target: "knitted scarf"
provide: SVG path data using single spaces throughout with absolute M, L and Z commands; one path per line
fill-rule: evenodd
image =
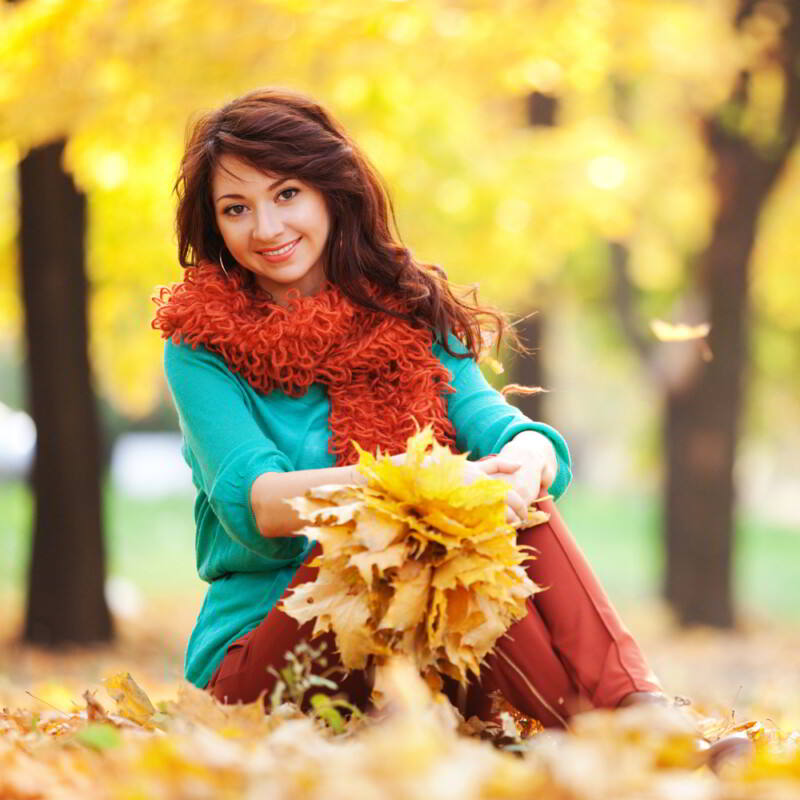
M 304 395 L 312 383 L 319 382 L 327 387 L 330 404 L 329 424 L 332 432 L 329 448 L 339 466 L 356 463 L 359 458 L 352 439 L 369 452 L 395 453 L 405 451 L 408 438 L 420 427 L 431 423 L 437 440 L 455 451 L 455 431 L 447 415 L 445 393 L 452 392 L 449 372 L 432 352 L 433 332 L 386 313 L 372 311 L 352 302 L 330 282 L 315 296 L 304 297 L 290 289 L 287 307 L 275 304 L 263 293 L 249 286 L 251 276 L 238 268 L 225 277 L 216 265 L 203 264 L 185 269 L 184 281 L 161 289 L 155 301 L 158 306 L 152 326 L 177 344 L 201 345 L 222 357 L 231 371 L 239 374 L 256 390 L 266 395 L 277 387 L 292 398 Z M 403 301 L 371 286 L 370 295 L 384 307 L 403 312 Z

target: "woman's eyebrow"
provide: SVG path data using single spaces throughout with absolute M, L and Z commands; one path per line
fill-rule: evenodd
M 230 193 L 228 194 L 222 195 L 216 198 L 216 203 L 223 199 L 244 199 L 243 195 L 235 193 Z M 281 184 L 291 179 L 289 177 L 285 177 L 279 179 L 274 182 L 268 187 L 268 191 L 272 190 Z

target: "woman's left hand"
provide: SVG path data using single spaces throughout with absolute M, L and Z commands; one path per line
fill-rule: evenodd
M 499 454 L 478 463 L 486 474 L 504 480 L 510 484 L 511 489 L 507 498 L 507 503 L 517 516 L 519 521 L 527 519 L 529 508 L 534 501 L 545 494 L 556 477 L 558 466 L 555 449 L 547 437 L 535 431 L 523 431 L 502 448 Z

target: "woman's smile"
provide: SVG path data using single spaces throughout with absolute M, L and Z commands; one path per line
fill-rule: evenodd
M 293 241 L 279 247 L 272 249 L 262 249 L 256 251 L 267 260 L 273 263 L 284 261 L 290 257 L 294 251 L 296 246 L 300 241 L 301 236 Z

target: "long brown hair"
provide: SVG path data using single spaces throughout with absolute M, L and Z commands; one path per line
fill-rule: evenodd
M 458 298 L 439 265 L 418 263 L 400 241 L 391 201 L 379 175 L 339 123 L 316 102 L 298 93 L 264 88 L 247 94 L 199 118 L 190 130 L 175 189 L 178 198 L 177 225 L 179 260 L 183 267 L 205 262 L 231 261 L 216 222 L 211 193 L 212 173 L 224 154 L 232 155 L 268 173 L 298 178 L 322 192 L 332 221 L 323 257 L 326 277 L 356 304 L 393 315 L 400 314 L 376 303 L 366 291 L 365 280 L 404 298 L 410 311 L 406 317 L 433 331 L 450 354 L 455 356 L 447 341 L 448 332 L 454 333 L 477 360 L 489 339 L 498 347 L 508 325 L 503 315 L 495 309 L 479 305 L 474 287 Z

